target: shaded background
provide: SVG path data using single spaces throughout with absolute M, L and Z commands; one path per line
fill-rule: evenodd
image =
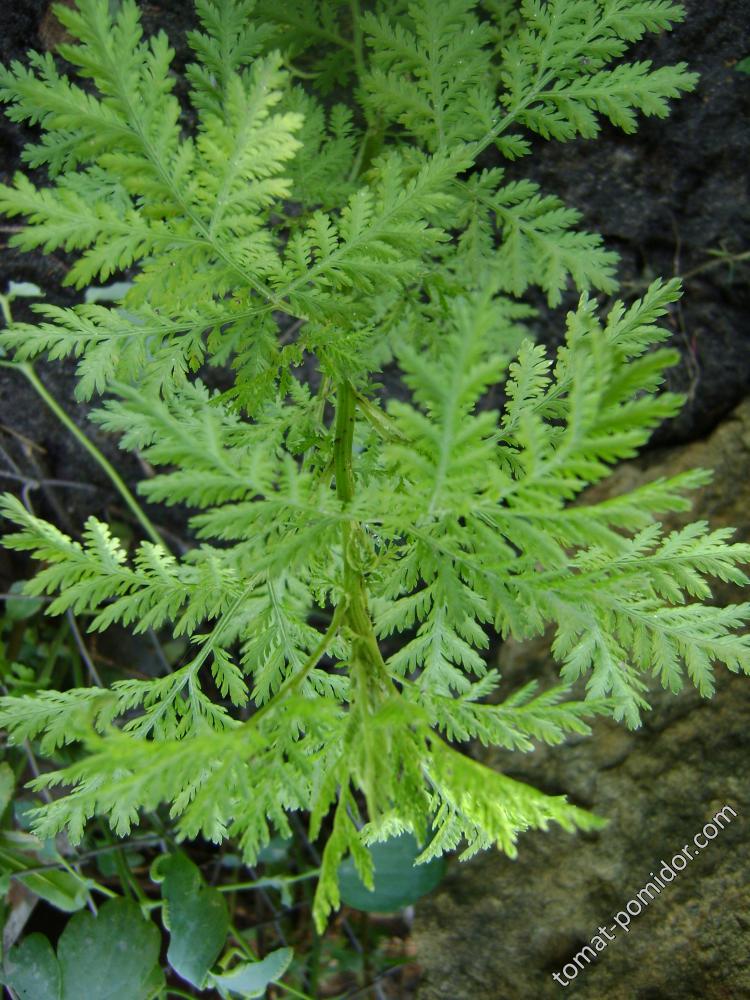
M 750 0 L 715 0 L 709 4 L 689 0 L 687 20 L 668 35 L 648 36 L 633 52 L 634 58 L 651 58 L 658 64 L 683 61 L 702 75 L 697 91 L 676 102 L 668 120 L 642 119 L 638 133 L 628 136 L 606 125 L 599 140 L 562 144 L 537 141 L 534 155 L 508 167 L 509 176 L 530 176 L 583 212 L 583 226 L 602 233 L 608 246 L 621 254 L 622 294 L 636 296 L 657 276 L 686 275 L 684 297 L 673 318 L 673 343 L 681 352 L 682 364 L 670 373 L 670 387 L 689 394 L 685 410 L 655 435 L 654 446 L 689 441 L 708 433 L 749 391 L 750 375 L 750 261 L 721 262 L 710 254 L 717 249 L 738 257 L 749 247 L 750 76 L 735 71 L 736 63 L 750 53 Z M 42 446 L 45 453 L 35 455 L 47 476 L 69 479 L 72 472 L 106 491 L 97 498 L 70 495 L 66 501 L 76 519 L 91 504 L 114 501 L 100 472 L 66 435 L 61 435 L 53 417 L 42 409 L 21 377 L 3 370 L 0 374 L 0 421 Z M 0 58 L 5 62 L 22 58 L 29 48 L 51 49 L 61 32 L 46 0 L 21 0 L 0 7 Z M 36 282 L 50 301 L 68 305 L 77 301 L 77 293 L 62 286 L 68 263 L 64 254 L 21 253 L 7 246 L 8 225 L 0 226 L 0 288 L 10 280 Z M 187 57 L 183 34 L 194 22 L 192 4 L 178 0 L 141 3 L 146 30 L 165 29 L 177 51 L 178 70 Z M 1 117 L 0 122 L 0 175 L 6 182 L 17 168 L 30 131 Z M 571 295 L 559 310 L 543 308 L 535 333 L 551 346 L 561 341 L 565 311 L 575 299 Z M 46 381 L 60 400 L 72 399 L 72 364 L 39 365 Z M 132 457 L 118 455 L 130 479 L 136 480 L 140 470 Z M 88 424 L 87 431 L 110 456 L 117 450 Z M 85 410 L 78 406 L 74 417 L 85 424 Z M 21 319 L 25 309 L 19 302 L 15 309 Z

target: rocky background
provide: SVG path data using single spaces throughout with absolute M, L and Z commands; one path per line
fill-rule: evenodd
M 559 830 L 522 836 L 516 862 L 490 852 L 465 865 L 456 864 L 437 893 L 417 907 L 415 948 L 424 972 L 418 1000 L 541 1000 L 558 997 L 564 988 L 553 980 L 603 925 L 608 926 L 657 870 L 683 848 L 724 805 L 730 805 L 737 816 L 622 932 L 564 989 L 583 1000 L 735 1000 L 750 997 L 750 836 L 750 780 L 747 773 L 750 756 L 750 680 L 721 671 L 713 700 L 703 700 L 691 689 L 676 697 L 657 691 L 643 727 L 635 733 L 606 719 L 595 722 L 592 736 L 524 756 L 495 751 L 488 759 L 507 773 L 553 794 L 567 793 L 573 802 L 610 819 L 601 833 L 573 836 Z M 621 467 L 605 486 L 589 492 L 589 498 L 603 499 L 655 478 L 697 467 L 715 468 L 714 481 L 697 494 L 693 513 L 669 519 L 670 529 L 695 519 L 708 519 L 717 527 L 733 525 L 744 539 L 750 538 L 750 400 L 746 400 L 704 441 L 656 452 Z M 556 681 L 547 638 L 526 644 L 506 643 L 499 653 L 499 666 L 510 691 L 534 676 L 549 687 Z M 726 584 L 715 593 L 722 603 L 743 599 Z
M 416 909 L 415 936 L 422 977 L 418 1000 L 543 1000 L 564 990 L 552 978 L 645 883 L 655 864 L 679 851 L 723 805 L 730 804 L 738 816 L 638 918 L 566 990 L 586 1000 L 721 1000 L 750 997 L 748 934 L 750 926 L 750 781 L 748 775 L 750 681 L 723 673 L 712 702 L 687 692 L 677 698 L 657 696 L 645 726 L 635 733 L 606 722 L 597 723 L 593 738 L 522 757 L 495 755 L 493 763 L 549 792 L 563 792 L 612 821 L 602 834 L 573 837 L 559 832 L 526 835 L 515 863 L 493 853 L 454 868 L 441 889 Z M 700 492 L 696 513 L 717 525 L 732 524 L 750 540 L 750 403 L 744 401 L 750 387 L 750 199 L 748 195 L 750 76 L 736 72 L 736 63 L 750 53 L 750 0 L 687 0 L 688 20 L 669 35 L 644 40 L 635 54 L 659 63 L 685 61 L 702 75 L 698 90 L 679 102 L 668 121 L 644 121 L 634 137 L 605 128 L 599 141 L 539 145 L 535 156 L 511 168 L 584 211 L 584 223 L 620 252 L 623 295 L 638 295 L 656 275 L 683 274 L 686 294 L 670 320 L 683 362 L 670 375 L 671 387 L 689 394 L 683 414 L 659 431 L 647 456 L 622 468 L 606 488 L 616 492 L 644 479 L 695 465 L 717 468 L 715 483 Z M 59 518 L 76 523 L 93 510 L 117 515 L 117 503 L 100 471 L 43 408 L 20 375 L 0 369 L 0 487 L 23 484 L 47 494 L 39 503 L 57 503 Z M 57 30 L 46 0 L 19 0 L 0 9 L 0 58 L 4 62 L 55 44 Z M 51 301 L 70 304 L 75 296 L 60 286 L 68 266 L 64 256 L 22 255 L 4 245 L 10 227 L 0 227 L 0 289 L 10 280 L 37 282 Z M 553 682 L 547 646 L 541 642 L 518 647 L 507 643 L 497 655 L 509 689 L 533 676 Z M 192 16 L 192 5 L 181 0 L 141 3 L 150 26 L 164 27 L 178 46 Z M 26 131 L 2 119 L 0 126 L 0 175 L 5 181 L 17 169 Z M 47 386 L 83 426 L 86 412 L 71 406 L 73 382 L 70 368 L 38 365 Z M 87 424 L 87 432 L 134 482 L 139 466 Z M 539 319 L 538 336 L 554 346 L 562 332 L 563 309 Z M 44 486 L 49 478 L 78 483 L 77 488 Z M 717 599 L 738 599 L 725 591 Z
M 689 401 L 680 415 L 654 437 L 655 445 L 688 441 L 708 432 L 750 391 L 750 83 L 750 77 L 735 70 L 736 63 L 750 53 L 750 0 L 682 0 L 688 16 L 668 34 L 647 37 L 632 52 L 635 59 L 650 59 L 657 65 L 684 62 L 701 76 L 697 89 L 673 105 L 669 119 L 642 119 L 633 136 L 605 126 L 599 139 L 564 144 L 539 142 L 534 156 L 518 162 L 514 168 L 584 212 L 584 225 L 604 235 L 606 244 L 621 254 L 621 294 L 636 296 L 657 276 L 683 275 L 685 295 L 673 319 L 673 345 L 683 353 L 682 365 L 673 371 L 671 388 L 688 393 Z M 546 313 L 541 337 L 551 343 L 562 335 L 562 309 L 555 317 Z M 745 257 L 733 263 L 721 263 L 715 251 Z

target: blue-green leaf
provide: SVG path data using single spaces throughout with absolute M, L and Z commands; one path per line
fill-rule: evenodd
M 4 964 L 5 980 L 20 1000 L 146 1000 L 151 1000 L 165 987 L 164 975 L 159 964 L 160 936 L 155 924 L 144 918 L 138 906 L 129 900 L 117 899 L 106 902 L 96 917 L 88 911 L 77 914 L 67 924 L 60 938 L 57 958 L 47 937 L 33 933 L 9 953 Z
M 52 869 L 45 871 L 20 874 L 17 877 L 27 888 L 59 910 L 72 913 L 82 909 L 86 904 L 89 890 L 94 883 L 71 872 Z
M 351 908 L 371 912 L 390 912 L 404 908 L 434 889 L 442 880 L 445 869 L 445 859 L 440 857 L 419 865 L 413 864 L 421 851 L 415 838 L 410 834 L 404 834 L 384 842 L 373 844 L 370 849 L 374 865 L 374 888 L 372 892 L 364 886 L 351 859 L 347 858 L 339 868 L 340 892 L 342 901 Z
M 15 778 L 12 768 L 4 762 L 0 764 L 0 818 L 5 811 L 11 799 L 15 784 Z
M 4 960 L 4 976 L 6 985 L 12 989 L 19 1000 L 61 1000 L 61 972 L 57 959 L 50 943 L 42 934 L 32 934 L 11 950 Z
M 162 883 L 163 908 L 162 919 L 170 934 L 170 943 L 167 955 L 168 961 L 177 974 L 197 988 L 202 988 L 210 970 L 224 946 L 229 926 L 229 917 L 226 902 L 218 891 L 206 885 L 198 868 L 184 854 L 176 853 L 158 860 L 152 868 L 152 879 Z
M 150 1000 L 164 986 L 164 977 L 159 965 L 160 937 L 157 927 L 143 916 L 137 904 L 129 900 L 117 899 L 106 902 L 95 918 L 88 910 L 75 915 L 66 925 L 58 944 L 58 955 L 62 976 L 62 1000 Z
M 93 304 L 101 302 L 117 302 L 121 301 L 132 287 L 133 283 L 129 281 L 118 281 L 106 286 L 89 286 L 84 293 L 84 301 L 88 304 Z
M 0 867 L 5 879 L 13 877 L 24 884 L 28 889 L 53 906 L 65 912 L 74 912 L 86 905 L 89 891 L 97 885 L 94 881 L 80 876 L 73 872 L 52 868 L 37 870 L 40 863 L 63 861 L 51 842 L 43 843 L 34 836 L 23 831 L 7 829 L 0 831 Z M 0 805 L 3 793 L 0 789 Z
M 14 621 L 30 618 L 44 606 L 44 599 L 24 594 L 24 581 L 20 580 L 13 582 L 9 588 L 9 595 L 4 602 L 6 617 Z
M 21 282 L 9 281 L 7 294 L 10 299 L 21 298 L 31 298 L 44 297 L 45 293 L 39 286 L 31 282 Z
M 225 975 L 211 975 L 210 980 L 224 997 L 227 992 L 237 994 L 244 998 L 263 997 L 269 984 L 279 979 L 287 969 L 293 957 L 293 950 L 289 948 L 281 948 L 269 954 L 262 961 L 242 963 Z

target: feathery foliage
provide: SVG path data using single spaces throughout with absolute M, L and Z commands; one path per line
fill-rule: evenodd
M 328 832 L 315 910 L 319 926 L 338 903 L 337 866 L 350 853 L 365 883 L 373 875 L 366 843 L 409 830 L 424 844 L 423 860 L 460 846 L 465 856 L 493 844 L 513 855 L 518 834 L 531 827 L 595 828 L 599 819 L 482 766 L 455 746 L 471 739 L 524 751 L 588 731 L 587 717 L 604 711 L 637 726 L 652 684 L 678 690 L 685 678 L 710 695 L 715 664 L 748 671 L 750 642 L 737 631 L 750 616 L 750 604 L 722 609 L 710 603 L 710 577 L 742 583 L 750 549 L 701 522 L 665 535 L 657 517 L 690 506 L 685 494 L 706 480 L 703 472 L 685 474 L 600 503 L 569 503 L 640 447 L 682 400 L 660 390 L 665 369 L 676 361 L 660 322 L 680 292 L 676 282 L 655 282 L 639 302 L 600 313 L 590 291 L 614 291 L 616 257 L 579 226 L 580 212 L 498 166 L 476 166 L 481 153 L 513 161 L 531 151 L 531 135 L 560 140 L 596 136 L 602 118 L 629 132 L 640 114 L 660 116 L 696 79 L 685 67 L 618 61 L 645 32 L 668 29 L 683 13 L 670 0 L 454 0 L 441 4 L 383 0 L 365 12 L 344 3 L 195 0 L 200 27 L 190 34 L 189 115 L 175 97 L 170 43 L 162 33 L 145 40 L 134 1 L 79 0 L 56 10 L 71 39 L 58 52 L 0 70 L 0 97 L 10 118 L 40 126 L 24 161 L 49 172 L 50 186 L 37 187 L 22 173 L 0 191 L 0 211 L 25 219 L 14 245 L 76 252 L 67 280 L 79 288 L 129 267 L 135 280 L 121 305 L 39 306 L 40 323 L 11 325 L 0 341 L 17 360 L 77 358 L 79 398 L 105 397 L 95 419 L 156 470 L 140 489 L 152 503 L 188 505 L 197 545 L 179 556 L 150 540 L 129 550 L 95 517 L 72 539 L 7 495 L 1 509 L 15 529 L 4 541 L 42 563 L 26 592 L 53 596 L 48 612 L 88 615 L 89 628 L 167 629 L 190 640 L 184 663 L 166 676 L 0 700 L 0 722 L 14 741 L 39 740 L 41 752 L 76 743 L 81 751 L 33 784 L 66 789 L 33 816 L 38 833 L 80 836 L 88 819 L 104 815 L 119 835 L 166 801 L 180 837 L 235 838 L 249 863 L 295 810 L 309 812 L 311 835 Z M 533 683 L 501 697 L 486 655 L 493 633 L 522 639 L 550 627 L 564 685 L 540 693 Z M 524 322 L 534 311 L 518 299 L 534 285 L 555 305 L 572 286 L 581 295 L 556 358 L 531 342 Z M 386 365 L 398 366 L 410 398 L 383 402 L 375 380 Z M 206 387 L 208 365 L 230 366 L 233 385 L 221 394 Z M 490 387 L 506 379 L 506 401 L 498 412 L 482 403 Z M 569 688 L 585 675 L 584 701 Z

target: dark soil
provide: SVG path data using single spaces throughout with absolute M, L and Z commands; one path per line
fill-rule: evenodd
M 677 103 L 669 120 L 646 120 L 632 137 L 606 127 L 597 142 L 539 143 L 535 156 L 510 167 L 509 176 L 532 176 L 547 190 L 582 210 L 586 227 L 601 232 L 607 244 L 621 253 L 623 295 L 637 296 L 656 275 L 687 274 L 683 302 L 673 315 L 674 339 L 683 360 L 670 376 L 670 387 L 684 390 L 690 398 L 681 415 L 659 431 L 654 441 L 660 445 L 704 437 L 750 389 L 750 269 L 746 263 L 718 263 L 711 251 L 746 252 L 749 244 L 750 77 L 735 71 L 737 61 L 750 54 L 750 0 L 685 0 L 689 18 L 671 34 L 645 40 L 636 55 L 663 64 L 683 60 L 702 75 L 698 90 Z M 74 532 L 89 512 L 127 518 L 106 477 L 40 402 L 21 375 L 0 368 L 0 488 L 28 487 L 34 507 Z M 510 965 L 493 908 L 503 886 L 480 867 L 463 892 L 447 885 L 456 898 L 422 910 L 420 946 L 426 955 L 425 999 L 446 996 L 499 997 L 500 964 L 521 983 L 530 960 L 520 941 Z M 45 0 L 0 4 L 0 61 L 21 59 L 28 48 L 48 48 L 60 36 Z M 45 290 L 48 301 L 69 305 L 79 297 L 62 285 L 69 263 L 64 254 L 21 254 L 5 245 L 10 226 L 0 227 L 0 290 L 10 281 L 33 281 Z M 542 942 L 542 951 L 560 965 L 578 945 L 564 936 L 579 928 L 585 938 L 606 906 L 574 891 L 554 900 L 553 917 L 537 925 L 562 931 Z M 48 388 L 132 484 L 142 476 L 138 462 L 86 422 L 86 408 L 74 402 L 73 364 L 37 365 Z M 626 858 L 632 863 L 612 894 L 612 905 L 619 905 L 654 856 L 647 843 L 677 843 L 677 825 L 659 840 L 642 819 L 652 793 L 640 804 Z M 141 1 L 148 31 L 164 28 L 177 49 L 177 67 L 185 60 L 184 32 L 193 22 L 190 0 Z M 17 168 L 30 131 L 0 117 L 0 179 L 7 182 Z M 699 918 L 657 953 L 683 983 L 696 971 L 686 959 L 678 966 L 677 946 L 685 956 L 703 931 Z M 706 711 L 707 724 L 694 733 L 696 753 L 719 758 L 711 733 L 739 731 Z M 559 341 L 564 309 L 541 313 L 537 335 L 552 346 Z M 534 895 L 523 877 L 505 889 L 512 915 Z M 723 930 L 712 930 L 709 939 L 718 957 L 705 968 L 736 967 L 738 951 L 717 949 Z M 743 770 L 739 744 L 714 767 L 721 780 Z M 623 952 L 615 971 L 625 983 L 629 972 L 644 962 L 642 951 Z M 702 980 L 696 989 L 658 995 L 679 997 L 750 995 L 714 992 Z M 551 841 L 538 870 L 561 869 L 558 841 Z M 720 916 L 725 887 L 717 881 L 705 890 L 714 915 Z M 533 928 L 512 917 L 506 925 L 509 939 L 533 938 Z M 602 981 L 591 979 L 597 996 L 626 996 Z M 593 869 L 572 853 L 564 869 L 586 873 Z M 730 712 L 738 695 L 728 687 L 717 709 Z M 469 987 L 448 977 L 461 967 L 472 970 Z M 730 795 L 718 780 L 712 791 L 723 801 Z M 577 898 L 584 898 L 573 920 L 565 917 Z M 469 900 L 480 898 L 476 919 L 468 912 Z M 623 852 L 620 840 L 606 856 L 614 859 Z M 690 785 L 686 796 L 697 801 L 702 790 Z M 546 889 L 542 885 L 535 902 L 544 909 Z M 740 883 L 743 871 L 739 864 L 728 873 Z M 49 479 L 71 481 L 77 488 L 46 483 Z M 16 315 L 27 320 L 31 314 L 19 302 Z M 0 578 L 11 573 L 0 553 Z M 180 515 L 159 510 L 159 522 Z M 694 829 L 693 816 L 678 829 Z M 727 838 L 725 858 L 736 844 Z M 681 891 L 699 883 L 683 880 Z M 486 948 L 487 927 L 494 928 Z
M 688 393 L 690 399 L 679 417 L 659 432 L 653 443 L 675 443 L 703 436 L 746 395 L 750 387 L 750 262 L 720 265 L 711 253 L 720 248 L 736 255 L 750 248 L 750 76 L 736 71 L 736 63 L 750 52 L 750 0 L 686 0 L 687 18 L 670 33 L 647 37 L 634 51 L 634 58 L 653 60 L 655 66 L 683 62 L 701 75 L 697 90 L 674 103 L 669 119 L 642 119 L 634 136 L 606 127 L 598 140 L 538 144 L 537 154 L 517 164 L 513 172 L 534 177 L 549 193 L 556 193 L 583 212 L 585 226 L 602 234 L 607 245 L 621 253 L 622 294 L 637 295 L 655 276 L 685 275 L 685 295 L 674 317 L 674 344 L 682 354 L 682 364 L 670 375 L 671 388 Z M 544 325 L 541 338 L 554 343 L 562 330 L 561 315 Z

